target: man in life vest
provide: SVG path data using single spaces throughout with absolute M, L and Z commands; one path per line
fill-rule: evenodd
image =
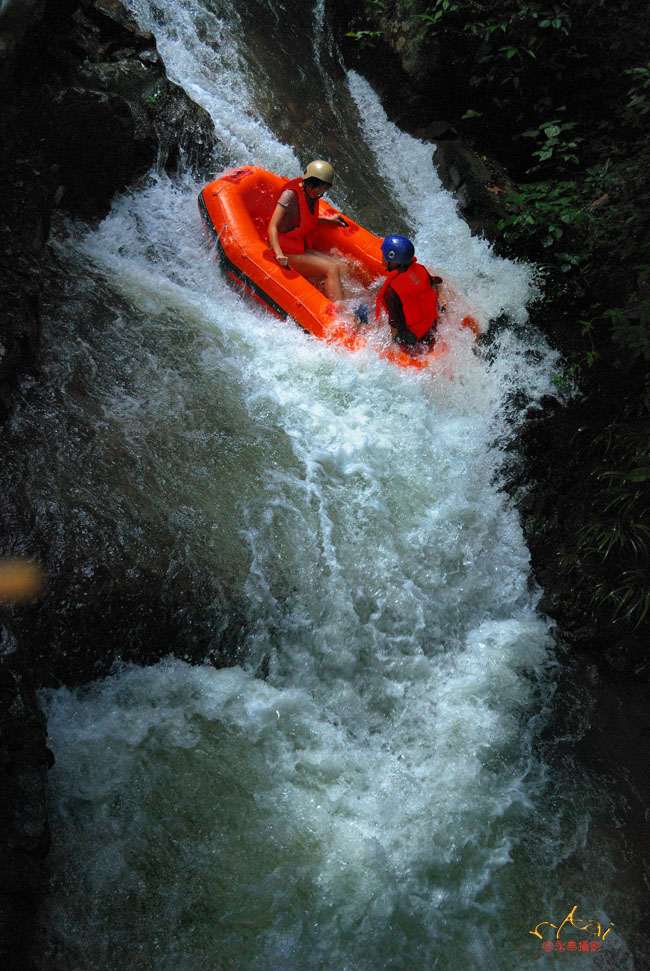
M 349 268 L 345 262 L 318 253 L 309 247 L 309 235 L 320 222 L 331 222 L 345 227 L 345 220 L 339 215 L 319 215 L 319 200 L 331 186 L 334 178 L 334 170 L 330 163 L 323 160 L 317 160 L 309 163 L 302 177 L 287 181 L 279 197 L 268 225 L 268 239 L 278 264 L 283 267 L 291 267 L 306 277 L 324 279 L 325 295 L 332 301 L 343 300 L 342 277 L 346 278 L 349 274 Z
M 440 277 L 432 275 L 416 261 L 414 246 L 408 238 L 398 235 L 390 235 L 382 241 L 381 250 L 387 276 L 377 296 L 375 319 L 378 319 L 382 307 L 386 308 L 393 337 L 397 342 L 411 346 L 420 343 L 431 343 L 435 340 L 438 311 L 438 303 L 436 287 L 443 282 Z

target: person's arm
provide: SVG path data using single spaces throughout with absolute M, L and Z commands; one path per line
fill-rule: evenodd
M 279 232 L 278 227 L 281 220 L 285 212 L 285 208 L 278 203 L 274 210 L 268 225 L 268 238 L 276 260 L 281 267 L 288 267 L 288 258 L 284 254 L 280 245 L 278 236 Z
M 438 312 L 444 312 L 446 309 L 445 305 L 440 301 L 439 292 L 438 287 L 443 283 L 443 279 L 439 276 L 433 275 L 427 270 L 432 288 L 436 291 L 436 295 L 438 296 Z
M 396 292 L 389 286 L 384 295 L 384 301 L 388 314 L 389 320 L 389 324 L 393 338 L 402 339 L 408 331 L 405 320 L 403 310 L 403 306 L 400 298 Z
M 347 226 L 348 224 L 342 215 L 338 213 L 334 213 L 332 214 L 319 216 L 319 223 L 333 223 L 340 226 Z

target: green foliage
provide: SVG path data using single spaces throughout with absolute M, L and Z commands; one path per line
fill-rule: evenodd
M 360 43 L 361 47 L 372 46 L 372 42 L 378 37 L 380 36 L 380 32 L 375 30 L 365 29 L 358 29 L 360 30 L 346 32 L 346 36 Z
M 635 367 L 644 377 L 646 391 L 641 393 L 639 404 L 650 410 L 650 225 L 647 170 L 650 150 L 641 164 L 638 157 L 624 158 L 624 149 L 608 147 L 608 157 L 585 169 L 581 178 L 559 178 L 524 184 L 509 205 L 509 214 L 498 223 L 504 239 L 518 253 L 540 264 L 548 280 L 556 280 L 556 289 L 564 290 L 566 303 L 572 299 L 580 303 L 579 322 L 587 370 L 595 364 L 599 356 L 611 359 L 614 353 L 627 370 Z
M 612 341 L 626 350 L 629 360 L 634 361 L 641 359 L 650 365 L 650 300 L 639 300 L 625 310 L 614 308 L 604 312 L 603 317 L 611 322 L 611 333 Z
M 593 441 L 594 452 L 601 452 L 602 464 L 584 483 L 583 496 L 586 518 L 565 541 L 570 551 L 560 560 L 560 568 L 570 582 L 574 596 L 573 611 L 596 622 L 606 621 L 634 629 L 647 625 L 650 618 L 650 435 L 646 419 L 634 419 L 629 414 L 614 418 Z
M 628 367 L 642 368 L 644 375 L 644 387 L 639 396 L 639 406 L 646 414 L 650 414 L 650 300 L 640 298 L 634 293 L 625 308 L 611 308 L 604 312 L 602 319 L 610 324 L 610 335 L 612 343 L 623 352 L 625 361 Z M 643 279 L 643 271 L 650 272 L 650 267 L 640 267 L 639 279 Z
M 438 31 L 438 27 L 442 25 L 446 15 L 452 15 L 457 13 L 462 9 L 462 5 L 458 2 L 452 2 L 452 0 L 434 0 L 434 2 L 429 4 L 427 9 L 423 12 L 416 14 L 417 19 L 422 22 L 424 35 L 428 34 L 434 37 Z
M 553 250 L 556 264 L 565 274 L 573 270 L 579 257 L 563 251 L 566 245 L 564 238 L 570 229 L 586 230 L 592 217 L 582 200 L 576 181 L 563 181 L 551 185 L 546 182 L 536 182 L 523 187 L 510 203 L 511 214 L 499 221 L 498 227 L 503 233 L 504 239 L 510 243 L 524 248 L 530 252 L 538 248 L 542 250 Z
M 366 21 L 348 35 L 363 44 L 406 23 L 420 24 L 420 63 L 427 62 L 426 51 L 431 50 L 432 79 L 441 100 L 471 123 L 480 124 L 485 147 L 508 164 L 516 178 L 535 165 L 566 166 L 582 161 L 585 134 L 608 130 L 612 122 L 619 132 L 621 122 L 638 131 L 650 114 L 650 64 L 647 60 L 650 34 L 646 0 L 620 0 L 613 11 L 610 4 L 588 0 L 572 0 L 572 4 L 542 0 L 494 0 L 489 4 L 475 0 L 360 0 Z M 533 140 L 529 153 L 525 142 L 511 143 L 526 131 Z M 521 160 L 520 172 L 511 168 L 518 155 Z M 583 130 L 579 131 L 575 120 L 580 119 Z
M 530 115 L 542 121 L 541 112 L 554 102 L 544 96 L 551 78 L 555 87 L 559 86 L 573 60 L 572 54 L 567 57 L 567 41 L 572 25 L 571 15 L 564 6 L 534 1 L 500 0 L 489 6 L 469 0 L 428 0 L 423 4 L 413 4 L 413 15 L 422 25 L 422 36 L 442 44 L 440 56 L 445 62 L 445 52 L 449 53 L 448 70 L 457 70 L 457 52 L 467 67 L 467 85 L 476 92 L 472 117 L 479 117 L 487 111 L 495 112 L 499 129 L 512 123 L 524 108 L 539 97 L 541 113 Z
M 470 77 L 469 82 L 472 87 L 477 88 L 487 84 L 493 89 L 505 88 L 507 93 L 494 97 L 495 106 L 503 107 L 504 103 L 521 100 L 527 93 L 530 85 L 540 72 L 541 65 L 536 63 L 542 58 L 549 58 L 552 51 L 552 35 L 557 32 L 568 34 L 571 22 L 567 11 L 554 6 L 550 11 L 544 4 L 502 2 L 494 5 L 491 9 L 479 7 L 472 3 L 464 4 L 466 16 L 471 16 L 462 27 L 463 32 L 476 45 L 476 64 L 478 69 Z
M 162 82 L 158 82 L 153 92 L 146 100 L 148 105 L 154 108 L 160 108 L 165 102 L 168 96 L 168 92 L 166 86 Z
M 632 68 L 625 71 L 625 75 L 631 77 L 633 82 L 628 92 L 628 98 L 624 114 L 625 121 L 632 126 L 640 128 L 647 124 L 650 113 L 650 61 L 644 66 Z
M 650 606 L 650 592 L 648 588 L 649 580 L 647 571 L 642 569 L 625 570 L 620 576 L 619 582 L 613 586 L 600 584 L 596 587 L 594 595 L 594 604 L 599 607 L 608 607 L 613 610 L 613 620 L 624 618 L 635 630 L 646 620 Z
M 579 160 L 575 151 L 584 140 L 575 136 L 566 137 L 576 126 L 576 122 L 562 122 L 559 118 L 543 123 L 537 128 L 523 132 L 521 137 L 532 138 L 539 147 L 532 154 L 540 163 L 551 162 L 556 168 L 558 163 L 564 163 L 559 167 L 563 167 L 568 163 L 579 165 Z M 528 171 L 537 171 L 541 165 L 536 165 Z
M 576 557 L 570 565 L 570 573 L 581 569 L 597 576 L 591 597 L 591 606 L 608 613 L 613 621 L 623 620 L 635 628 L 645 621 L 650 610 L 650 454 L 635 456 L 646 464 L 632 465 L 627 469 L 601 472 L 598 478 L 602 486 L 591 509 L 600 513 L 597 519 L 592 519 L 581 527 L 577 534 Z

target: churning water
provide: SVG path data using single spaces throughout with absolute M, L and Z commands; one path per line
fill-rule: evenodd
M 627 897 L 615 870 L 614 839 L 596 781 L 556 762 L 544 739 L 554 692 L 554 655 L 549 626 L 538 613 L 518 517 L 497 485 L 503 455 L 496 446 L 516 420 L 512 401 L 533 403 L 551 390 L 555 357 L 526 325 L 526 307 L 536 294 L 531 268 L 498 259 L 483 240 L 472 237 L 431 167 L 431 148 L 394 128 L 365 80 L 340 68 L 321 4 L 292 16 L 270 0 L 234 11 L 217 0 L 128 0 L 141 25 L 154 31 L 169 71 L 213 117 L 224 150 L 214 169 L 250 161 L 293 177 L 310 157 L 329 157 L 340 174 L 331 199 L 380 234 L 406 228 L 414 237 L 419 258 L 449 279 L 487 325 L 496 316 L 509 319 L 485 354 L 463 333 L 452 334 L 450 354 L 432 374 L 409 374 L 371 353 L 343 354 L 272 318 L 231 291 L 218 272 L 198 219 L 196 182 L 152 174 L 145 186 L 120 198 L 99 228 L 61 227 L 55 249 L 58 261 L 78 282 L 50 320 L 48 375 L 68 393 L 68 415 L 83 407 L 93 418 L 93 441 L 62 446 L 59 466 L 43 471 L 43 495 L 68 490 L 80 560 L 91 556 L 102 519 L 118 523 L 119 548 L 103 550 L 105 560 L 166 563 L 170 576 L 188 563 L 216 576 L 242 616 L 238 666 L 219 670 L 171 659 L 151 667 L 127 667 L 81 690 L 52 690 L 44 696 L 56 766 L 51 773 L 54 842 L 48 924 L 66 952 L 65 968 L 168 971 L 450 969 L 633 968 L 618 929 Z M 542 921 L 560 923 L 575 904 L 580 916 L 599 922 L 602 936 L 569 927 L 560 937 L 576 948 L 549 954 L 531 931 Z

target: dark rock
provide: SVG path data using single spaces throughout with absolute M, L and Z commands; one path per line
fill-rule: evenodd
M 517 190 L 501 166 L 484 155 L 479 155 L 463 140 L 456 138 L 446 138 L 438 142 L 433 157 L 433 163 L 444 187 L 454 195 L 462 215 L 473 233 L 483 235 L 494 243 L 499 243 L 502 238 L 497 223 L 508 215 L 508 206 L 512 203 Z
M 629 632 L 626 636 L 613 638 L 603 653 L 604 658 L 616 672 L 625 673 L 633 672 L 637 675 L 650 673 L 650 658 L 648 654 L 646 638 Z
M 0 966 L 4 969 L 20 969 L 28 966 L 28 954 L 32 930 L 41 894 L 44 875 L 44 862 L 50 843 L 45 794 L 47 770 L 53 763 L 52 753 L 47 749 L 45 721 L 37 702 L 33 681 L 27 669 L 15 653 L 0 657 L 0 826 L 3 838 L 0 843 Z
M 169 81 L 153 35 L 140 29 L 126 9 L 116 0 L 87 0 L 74 11 L 72 43 L 68 37 L 61 37 L 60 49 L 75 55 L 64 66 L 59 62 L 58 71 L 64 76 L 54 78 L 50 100 L 54 108 L 43 119 L 52 156 L 59 160 L 63 193 L 61 205 L 76 215 L 91 217 L 104 215 L 114 194 L 154 166 L 174 173 L 184 167 L 202 168 L 210 164 L 215 146 L 214 128 L 208 114 L 192 101 L 180 87 Z
M 175 174 L 189 167 L 201 170 L 214 166 L 215 133 L 210 117 L 167 77 L 152 34 L 142 30 L 119 0 L 16 0 L 4 4 L 0 24 L 0 79 L 5 97 L 0 117 L 0 422 L 9 415 L 20 380 L 29 372 L 39 368 L 41 273 L 52 208 L 58 204 L 73 215 L 89 219 L 105 216 L 113 195 L 155 166 Z
M 444 134 L 451 128 L 446 121 L 436 116 L 437 106 L 445 102 L 432 95 L 430 67 L 436 57 L 436 48 L 424 46 L 412 42 L 421 29 L 421 22 L 403 12 L 381 20 L 386 29 L 380 31 L 378 20 L 364 12 L 354 16 L 347 0 L 326 0 L 326 16 L 342 52 L 347 66 L 354 68 L 366 77 L 376 91 L 389 118 L 405 131 L 425 140 L 436 139 L 429 131 L 442 129 Z M 360 40 L 349 37 L 359 28 L 363 36 L 371 24 L 372 37 Z
M 168 656 L 180 657 L 190 663 L 212 663 L 216 668 L 231 665 L 242 661 L 240 649 L 245 637 L 245 604 L 238 605 L 235 594 L 224 592 L 218 578 L 187 570 L 171 579 L 161 570 L 140 568 L 126 563 L 122 566 L 98 562 L 81 570 L 72 563 L 53 568 L 45 595 L 32 604 L 13 608 L 13 615 L 21 636 L 21 648 L 39 671 L 39 686 L 78 685 L 108 675 L 118 663 L 153 664 Z
M 49 138 L 53 154 L 57 161 L 58 180 L 61 187 L 60 204 L 74 214 L 90 217 L 106 211 L 114 194 L 127 184 L 134 173 L 142 171 L 155 156 L 155 143 L 144 143 L 141 137 L 137 138 L 133 114 L 127 102 L 116 94 L 99 92 L 76 87 L 69 89 L 54 97 L 51 104 Z
M 25 38 L 32 29 L 42 21 L 46 0 L 5 0 L 0 11 L 0 90 L 5 90 L 15 70 L 16 61 L 20 58 L 23 43 Z
M 392 12 L 380 15 L 379 22 L 383 38 L 398 58 L 403 72 L 411 81 L 416 89 L 425 92 L 429 92 L 431 80 L 438 68 L 440 56 L 439 43 L 434 39 L 424 36 L 422 22 L 416 14 L 424 12 L 424 4 L 419 10 L 419 4 L 409 0 L 397 0 Z
M 141 30 L 133 17 L 119 0 L 90 0 L 82 5 L 89 12 L 92 22 L 99 27 L 104 36 L 111 36 L 114 40 L 120 40 L 125 45 L 135 41 L 136 47 L 155 46 L 155 38 L 150 32 Z
M 421 127 L 417 128 L 414 133 L 417 137 L 424 141 L 428 141 L 436 143 L 443 141 L 454 140 L 459 138 L 458 131 L 447 121 L 443 119 L 439 119 L 427 123 Z
M 8 160 L 0 168 L 0 422 L 10 413 L 20 376 L 37 367 L 40 330 L 41 265 L 49 232 L 50 210 L 53 193 L 53 173 L 44 170 L 38 155 L 28 151 Z

